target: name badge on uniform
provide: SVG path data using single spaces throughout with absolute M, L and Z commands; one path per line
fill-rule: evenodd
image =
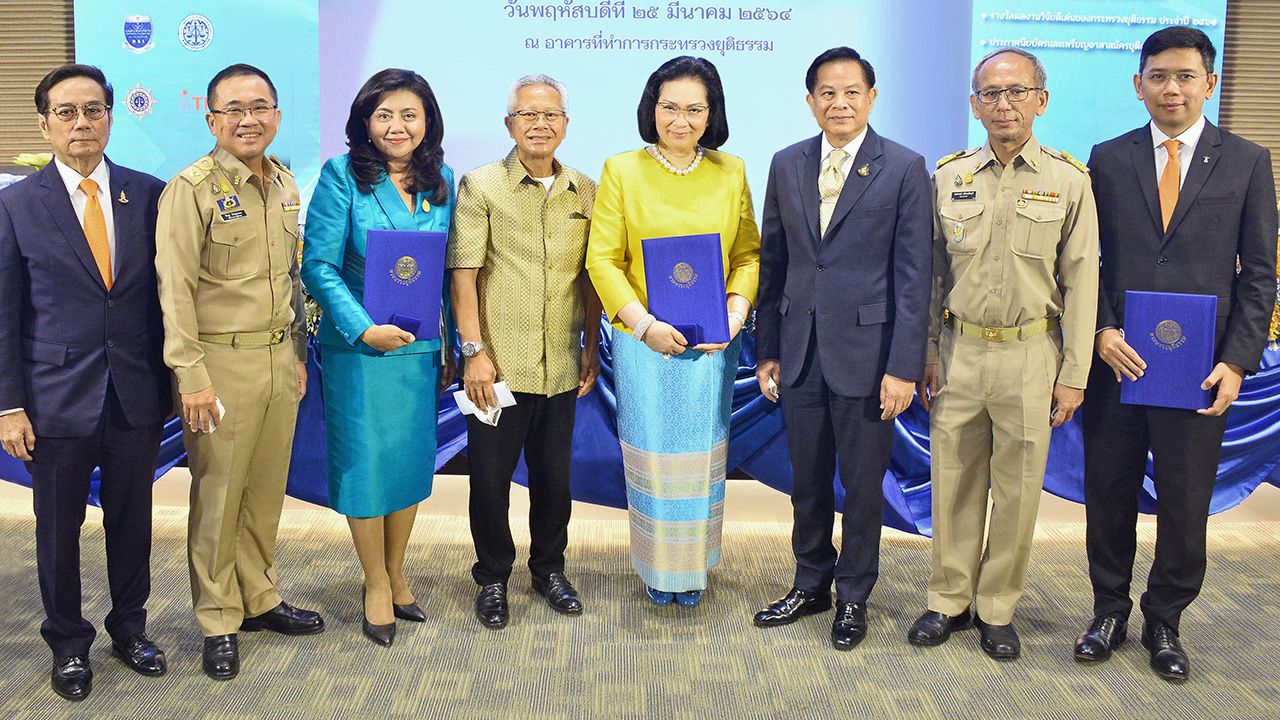
M 952 201 L 972 200 L 976 200 L 976 191 L 965 191 L 961 192 L 952 192 L 951 197 Z
M 285 201 L 281 203 L 282 209 L 285 212 L 296 212 L 300 211 L 300 202 L 295 200 L 290 201 Z
M 954 242 L 959 243 L 963 241 L 965 234 L 965 223 L 961 222 L 956 222 L 953 226 L 953 238 Z
M 223 222 L 228 221 L 235 220 L 247 217 L 248 213 L 242 209 L 238 209 L 227 212 L 220 213 L 220 217 Z
M 217 205 L 220 212 L 225 213 L 241 206 L 240 202 L 237 195 L 229 195 L 225 197 L 217 199 Z

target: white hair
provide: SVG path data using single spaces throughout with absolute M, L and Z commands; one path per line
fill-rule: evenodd
M 567 113 L 567 89 L 564 84 L 545 74 L 534 74 L 521 77 L 512 84 L 508 95 L 507 112 L 515 112 L 518 92 L 525 87 L 537 85 L 545 85 L 551 87 L 559 94 L 561 110 Z

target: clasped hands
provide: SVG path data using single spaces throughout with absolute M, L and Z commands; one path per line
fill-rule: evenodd
M 730 342 L 720 343 L 702 343 L 689 347 L 687 339 L 674 326 L 660 320 L 655 320 L 644 333 L 643 343 L 653 351 L 669 356 L 678 355 L 689 349 L 705 353 L 709 356 L 725 349 L 739 333 L 743 325 L 735 318 L 729 318 Z

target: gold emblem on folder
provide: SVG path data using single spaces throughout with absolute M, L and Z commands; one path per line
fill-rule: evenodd
M 698 276 L 691 264 L 682 261 L 676 264 L 669 275 L 669 279 L 675 286 L 687 289 L 697 282 Z
M 1153 338 L 1159 345 L 1165 349 L 1171 350 L 1175 349 L 1185 342 L 1185 337 L 1179 323 L 1171 319 L 1167 319 L 1158 323 L 1153 334 Z
M 394 282 L 404 285 L 409 285 L 416 281 L 421 276 L 421 272 L 418 267 L 416 260 L 412 256 L 405 256 L 399 257 L 391 271 Z

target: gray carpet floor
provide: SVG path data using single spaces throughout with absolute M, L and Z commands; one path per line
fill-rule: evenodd
M 512 580 L 512 624 L 499 632 L 481 628 L 470 613 L 475 590 L 468 573 L 473 558 L 466 518 L 421 516 L 410 549 L 410 577 L 429 622 L 399 624 L 396 644 L 387 650 L 373 645 L 360 634 L 359 571 L 343 519 L 327 511 L 288 511 L 283 519 L 278 549 L 280 579 L 286 600 L 324 613 L 328 629 L 321 635 L 293 639 L 268 633 L 241 634 L 243 672 L 234 682 L 214 683 L 200 671 L 201 640 L 191 614 L 185 555 L 185 510 L 166 508 L 156 510 L 149 634 L 167 650 L 171 672 L 158 679 L 139 677 L 113 658 L 103 632 L 91 652 L 95 675 L 92 697 L 73 705 L 54 695 L 48 685 L 49 652 L 37 633 L 42 615 L 34 567 L 33 521 L 28 504 L 0 503 L 0 593 L 8 609 L 0 617 L 0 713 L 13 718 L 485 718 L 1280 718 L 1278 523 L 1210 524 L 1211 565 L 1205 591 L 1184 617 L 1183 636 L 1193 662 L 1193 679 L 1174 686 L 1153 675 L 1135 635 L 1109 663 L 1084 668 L 1071 660 L 1072 641 L 1090 617 L 1082 525 L 1061 523 L 1040 526 L 1026 594 L 1017 617 L 1025 654 L 1019 662 L 998 664 L 981 653 L 975 630 L 963 631 L 939 648 L 919 649 L 906 644 L 905 631 L 923 607 L 929 540 L 888 532 L 882 544 L 882 574 L 871 603 L 870 636 L 853 653 L 837 653 L 827 644 L 831 614 L 808 618 L 788 627 L 764 630 L 751 626 L 751 613 L 788 588 L 791 577 L 788 524 L 726 522 L 724 562 L 712 575 L 712 590 L 697 609 L 652 607 L 628 567 L 626 523 L 609 519 L 573 522 L 568 568 L 587 605 L 583 617 L 560 617 L 533 595 L 519 566 Z M 99 512 L 91 511 L 83 536 L 85 616 L 99 627 L 109 607 Z M 1138 562 L 1141 575 L 1149 565 L 1154 531 L 1142 528 Z M 527 548 L 527 534 L 516 524 L 517 546 Z

